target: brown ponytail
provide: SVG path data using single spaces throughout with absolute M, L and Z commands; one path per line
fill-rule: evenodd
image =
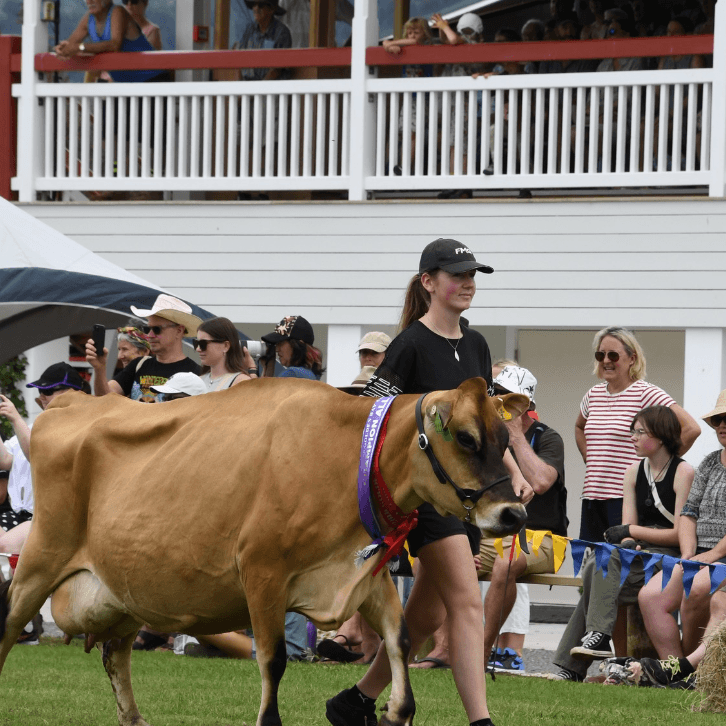
M 411 279 L 408 285 L 399 324 L 399 332 L 403 330 L 422 317 L 428 311 L 431 300 L 430 295 L 425 289 L 422 284 L 420 274 L 416 274 Z M 431 277 L 435 277 L 438 273 L 438 269 L 428 273 Z

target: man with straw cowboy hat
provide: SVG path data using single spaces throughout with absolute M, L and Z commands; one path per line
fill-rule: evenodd
M 190 372 L 198 375 L 200 371 L 199 365 L 183 353 L 183 337 L 195 335 L 202 320 L 193 314 L 189 305 L 169 294 L 159 294 L 151 309 L 145 310 L 130 306 L 131 312 L 138 317 L 147 319 L 147 325 L 141 326 L 151 346 L 151 355 L 132 361 L 109 382 L 106 376 L 106 359 L 109 351 L 105 347 L 100 357 L 91 339 L 86 343 L 86 359 L 95 370 L 94 383 L 94 392 L 97 396 L 115 393 L 145 402 L 163 401 L 163 394 L 155 394 L 150 387 L 164 385 L 173 374 L 181 372 Z

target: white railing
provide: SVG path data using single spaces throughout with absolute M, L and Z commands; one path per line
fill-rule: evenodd
M 265 83 L 223 82 L 211 84 L 183 83 L 133 84 L 40 84 L 36 86 L 42 117 L 42 168 L 35 183 L 37 190 L 209 190 L 346 189 L 349 171 L 350 97 L 346 81 L 278 81 Z
M 365 181 L 371 189 L 400 189 L 537 187 L 682 186 L 709 184 L 712 69 L 695 70 L 496 76 L 487 79 L 457 78 L 371 80 L 367 86 L 376 98 L 375 173 Z

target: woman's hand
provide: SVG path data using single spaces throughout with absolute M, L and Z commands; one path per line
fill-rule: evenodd
M 22 419 L 15 406 L 10 399 L 0 393 L 0 416 L 7 418 L 14 428 L 17 422 Z
M 87 341 L 85 349 L 86 355 L 86 360 L 94 369 L 99 370 L 106 368 L 107 357 L 109 352 L 107 348 L 104 348 L 102 353 L 100 356 L 97 352 L 92 338 Z

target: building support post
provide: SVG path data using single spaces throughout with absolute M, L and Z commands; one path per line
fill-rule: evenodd
M 726 84 L 724 80 L 726 76 L 726 1 L 716 2 L 715 9 L 713 63 L 713 73 L 711 119 L 711 142 L 710 167 L 711 181 L 709 187 L 709 197 L 726 197 Z
M 719 328 L 687 328 L 685 334 L 684 387 L 684 397 L 683 406 L 701 425 L 702 433 L 685 457 L 694 467 L 700 463 L 705 455 L 719 447 L 713 429 L 699 417 L 712 410 L 720 392 L 726 388 L 726 330 Z
M 377 44 L 378 36 L 377 4 L 372 0 L 356 0 L 352 27 L 350 143 L 350 178 L 349 201 L 361 201 L 367 199 L 366 178 L 372 174 L 374 167 L 376 106 L 374 96 L 367 91 L 368 79 L 375 76 L 376 70 L 366 65 L 366 48 Z

